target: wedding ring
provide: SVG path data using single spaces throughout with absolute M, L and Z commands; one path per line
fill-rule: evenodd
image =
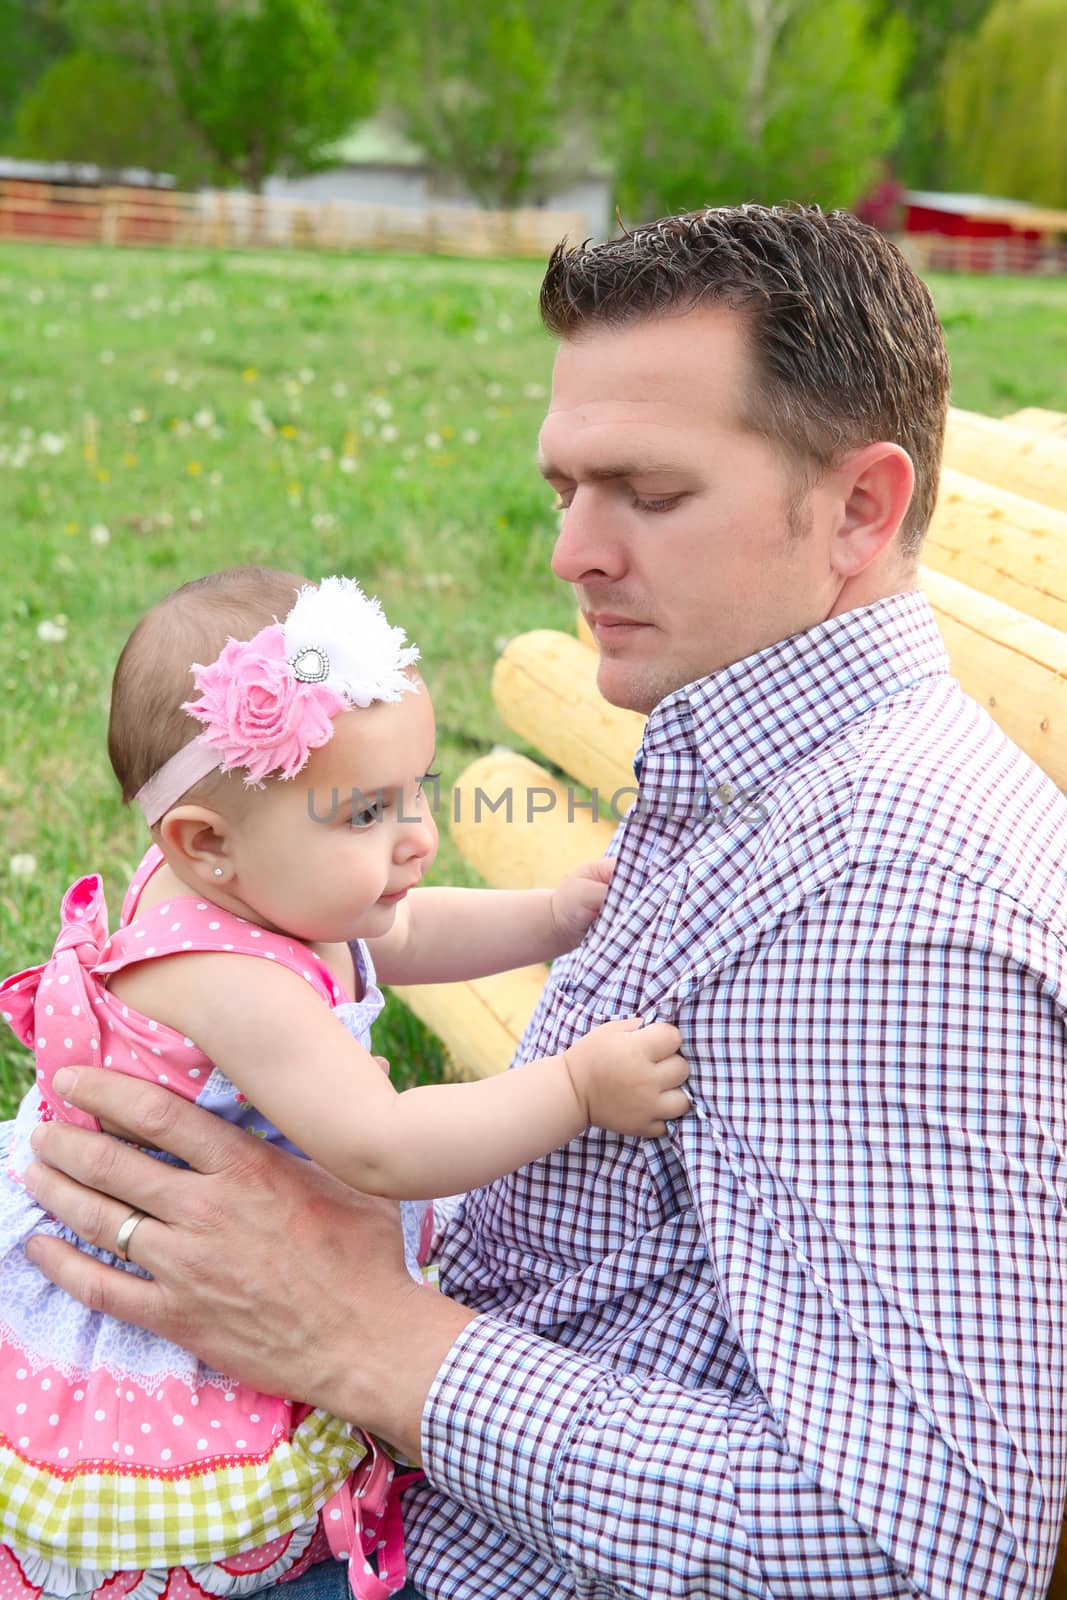
M 115 1251 L 123 1261 L 129 1261 L 128 1247 L 133 1234 L 140 1222 L 145 1218 L 146 1214 L 140 1210 L 134 1209 L 126 1218 L 118 1229 L 115 1245 Z

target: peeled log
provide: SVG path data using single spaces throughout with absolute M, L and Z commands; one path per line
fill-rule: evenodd
M 928 565 L 1056 628 L 1067 630 L 1067 514 L 946 467 L 942 473 L 938 503 L 921 553 Z
M 611 806 L 615 796 L 619 812 L 632 805 L 634 781 L 632 759 L 640 744 L 645 719 L 637 713 L 609 705 L 596 687 L 597 656 L 573 637 L 550 630 L 539 630 L 513 638 L 496 664 L 491 685 L 495 702 L 506 723 L 559 767 L 596 792 L 603 804 Z
M 1067 635 L 943 574 L 926 568 L 920 570 L 921 585 L 933 608 L 950 657 L 951 666 L 966 692 L 989 709 L 997 724 L 1063 789 L 1067 792 Z
M 1030 432 L 1067 438 L 1067 413 L 1035 407 L 1028 407 L 1007 416 L 1001 419 L 1015 427 L 1024 428 Z
M 951 468 L 1062 511 L 1067 511 L 1067 440 L 1051 435 L 1036 435 L 1028 430 L 974 413 L 950 408 L 945 445 L 945 464 Z
M 553 886 L 578 866 L 605 853 L 617 825 L 591 815 L 586 798 L 573 786 L 569 788 L 533 761 L 514 752 L 504 751 L 477 760 L 460 775 L 453 793 L 451 832 L 460 854 L 494 887 L 517 889 Z
M 443 1043 L 449 1056 L 448 1075 L 467 1080 L 487 1077 L 506 1069 L 548 977 L 547 966 L 531 966 L 469 982 L 434 985 L 396 986 L 392 990 Z

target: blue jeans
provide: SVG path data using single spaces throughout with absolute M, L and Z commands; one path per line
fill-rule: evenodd
M 274 1600 L 351 1600 L 347 1577 L 347 1562 L 335 1560 L 326 1560 L 313 1566 L 305 1573 L 292 1581 L 273 1586 Z M 424 1600 L 424 1596 L 409 1582 L 392 1600 Z

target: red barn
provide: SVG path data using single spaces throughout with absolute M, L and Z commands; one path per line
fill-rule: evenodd
M 904 233 L 924 238 L 924 266 L 935 269 L 940 267 L 977 271 L 1061 271 L 1067 269 L 1067 213 L 1031 205 L 1025 202 L 989 196 L 906 190 L 904 194 Z

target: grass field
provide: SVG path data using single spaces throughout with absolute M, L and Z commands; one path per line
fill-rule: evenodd
M 554 529 L 551 501 L 531 462 L 548 386 L 553 347 L 536 322 L 537 263 L 150 252 L 0 247 L 0 337 L 7 398 L 0 417 L 0 520 L 5 578 L 0 606 L 0 975 L 42 959 L 51 949 L 60 894 L 76 872 L 101 870 L 114 917 L 124 883 L 146 845 L 143 826 L 119 805 L 104 750 L 109 675 L 124 638 L 145 607 L 179 582 L 221 566 L 257 560 L 318 575 L 339 570 L 358 576 L 421 646 L 438 713 L 443 791 L 472 757 L 508 737 L 489 701 L 489 670 L 504 640 L 527 627 L 572 625 L 573 603 L 547 569 Z M 958 404 L 996 414 L 1028 404 L 1062 407 L 1067 354 L 1067 284 L 1063 280 L 943 278 L 932 283 L 950 343 Z M 376 1038 L 401 1081 L 438 1072 L 440 1051 L 401 1007 L 392 1004 Z M 0 1113 L 11 1107 L 27 1077 L 27 1057 L 11 1036 L 0 1039 Z M 445 837 L 434 876 L 447 882 L 466 878 Z

